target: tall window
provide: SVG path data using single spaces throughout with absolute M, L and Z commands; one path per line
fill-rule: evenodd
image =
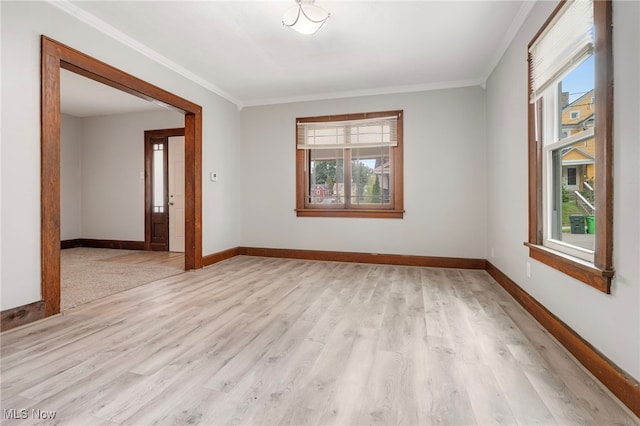
M 165 189 L 164 168 L 166 161 L 164 149 L 165 145 L 164 143 L 154 143 L 152 149 L 152 168 L 153 176 L 152 180 L 153 184 L 153 213 L 163 213 L 165 209 L 166 199 L 165 197 L 166 193 Z
M 297 197 L 296 210 L 298 216 L 378 217 L 391 218 L 403 218 L 402 171 L 402 110 L 344 115 L 300 118 L 296 120 Z
M 530 202 L 529 231 L 530 256 L 603 291 L 609 292 L 612 275 L 612 104 L 611 33 L 611 1 L 562 1 L 529 45 L 529 198 Z

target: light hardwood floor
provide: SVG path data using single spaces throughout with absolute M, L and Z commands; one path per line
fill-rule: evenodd
M 118 254 L 105 260 L 106 262 L 110 262 L 135 265 L 166 266 L 184 270 L 185 262 L 185 257 L 184 253 L 161 251 L 127 250 L 118 250 Z
M 26 409 L 28 420 L 2 421 L 7 424 L 149 425 L 154 424 L 339 425 L 358 424 L 456 425 L 529 424 L 637 424 L 638 418 L 631 415 L 483 271 L 321 262 L 239 256 L 198 271 L 187 272 L 107 297 L 60 315 L 1 334 L 1 383 L 3 412 Z M 36 420 L 34 410 L 57 412 L 54 420 Z

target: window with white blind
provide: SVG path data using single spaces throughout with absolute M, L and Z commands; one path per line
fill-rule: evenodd
M 296 122 L 296 148 L 297 190 L 296 211 L 298 216 L 372 217 L 403 218 L 402 163 L 402 110 L 330 116 L 298 118 Z
M 608 292 L 613 275 L 612 258 L 612 105 L 611 34 L 611 1 L 574 0 L 561 2 L 529 45 L 529 240 L 530 256 L 603 291 Z

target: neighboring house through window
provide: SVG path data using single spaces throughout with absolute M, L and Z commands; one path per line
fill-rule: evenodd
M 378 217 L 385 218 L 403 218 L 402 146 L 403 142 L 403 111 L 380 112 L 301 118 L 296 119 L 296 158 L 297 182 L 296 211 L 298 216 Z
M 529 82 L 530 96 L 529 119 L 529 240 L 530 256 L 603 291 L 608 292 L 613 275 L 612 258 L 612 109 L 611 32 L 611 1 L 562 1 L 529 45 Z

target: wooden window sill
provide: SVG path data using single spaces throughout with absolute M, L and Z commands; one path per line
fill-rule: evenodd
M 614 275 L 614 270 L 609 270 L 601 269 L 591 263 L 543 246 L 526 242 L 523 244 L 529 248 L 529 256 L 580 281 L 605 293 L 610 295 L 611 281 Z
M 362 209 L 317 209 L 297 209 L 295 210 L 298 217 L 334 217 L 357 218 L 385 218 L 402 219 L 404 214 L 404 210 L 384 210 Z

